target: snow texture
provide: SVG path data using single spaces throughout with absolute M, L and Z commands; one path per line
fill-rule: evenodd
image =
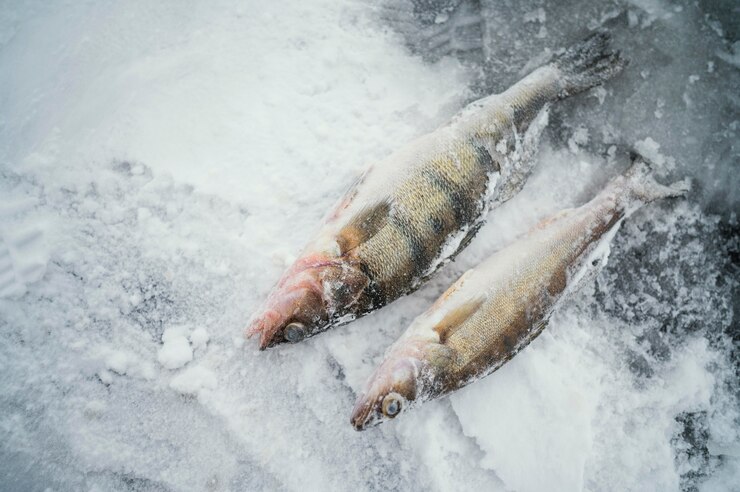
M 379 4 L 362 1 L 130 2 L 3 2 L 0 8 L 0 490 L 708 490 L 732 490 L 740 481 L 737 306 L 738 300 L 738 14 L 735 2 L 677 2 L 665 0 L 469 1 L 422 0 Z M 500 90 L 599 26 L 609 29 L 631 65 L 610 84 L 552 106 L 533 175 L 520 194 L 496 210 L 470 247 L 420 291 L 372 315 L 297 345 L 261 352 L 241 335 L 246 322 L 329 208 L 367 164 L 441 124 L 472 99 Z M 390 344 L 455 278 L 552 212 L 584 202 L 626 166 L 627 146 L 650 154 L 664 183 L 690 176 L 696 185 L 686 199 L 650 204 L 625 221 L 612 243 L 608 266 L 557 312 L 542 335 L 495 374 L 370 431 L 356 433 L 347 421 L 356 395 Z

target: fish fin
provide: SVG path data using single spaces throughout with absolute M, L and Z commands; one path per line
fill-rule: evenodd
M 502 172 L 502 178 L 497 185 L 495 202 L 499 204 L 506 202 L 518 193 L 523 187 L 534 169 L 537 161 L 536 157 L 538 152 L 542 132 L 547 126 L 549 119 L 549 104 L 545 104 L 533 120 L 521 128 L 521 132 L 514 134 L 509 140 L 513 146 L 502 158 L 505 163 Z
M 337 235 L 337 239 L 340 249 L 340 254 L 343 256 L 376 234 L 387 223 L 391 207 L 391 201 L 387 199 L 366 207 L 361 210 L 351 219 L 349 223 L 342 228 Z
M 631 151 L 631 156 L 632 164 L 623 175 L 626 180 L 632 195 L 642 202 L 647 203 L 663 198 L 684 196 L 690 191 L 691 183 L 688 178 L 673 183 L 669 185 L 664 185 L 657 182 L 652 173 L 654 165 L 643 156 L 635 151 Z
M 359 188 L 366 176 L 367 172 L 358 176 L 347 191 L 330 210 L 324 218 L 324 222 L 328 223 L 334 221 L 341 216 L 342 211 L 344 210 L 352 203 L 356 196 Z
M 544 229 L 550 225 L 572 214 L 575 209 L 571 208 L 567 208 L 557 212 L 552 215 L 545 218 L 541 220 L 535 226 L 531 228 L 530 232 Z
M 484 220 L 480 220 L 479 222 L 473 224 L 466 233 L 460 242 L 456 250 L 449 256 L 448 260 L 451 261 L 466 248 L 477 234 L 481 228 L 484 224 Z
M 451 310 L 435 325 L 434 329 L 438 334 L 440 339 L 440 343 L 444 344 L 449 337 L 469 318 L 480 308 L 484 301 L 484 297 L 477 297 L 467 301 Z
M 610 51 L 609 46 L 611 37 L 606 31 L 597 31 L 582 41 L 570 47 L 553 62 L 563 76 L 563 87 L 558 94 L 558 100 L 582 92 L 599 85 L 620 73 L 629 62 L 622 57 L 619 51 Z
M 433 304 L 431 309 L 434 309 L 440 306 L 444 303 L 457 291 L 461 288 L 468 278 L 472 275 L 474 271 L 473 269 L 469 269 L 460 276 Z
M 450 347 L 441 343 L 436 343 L 432 344 L 428 344 L 426 350 L 426 360 L 433 366 L 442 368 L 446 367 L 451 363 L 455 356 L 455 351 Z
M 466 233 L 461 240 L 460 243 L 454 252 L 448 257 L 440 262 L 430 271 L 421 277 L 409 293 L 414 292 L 444 266 L 455 259 L 469 244 L 477 234 L 481 227 L 486 223 L 483 219 L 478 222 L 473 224 Z

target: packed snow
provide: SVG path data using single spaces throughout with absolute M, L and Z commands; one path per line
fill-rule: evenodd
M 733 490 L 740 482 L 740 406 L 738 402 L 738 115 L 738 7 L 732 2 L 678 2 L 666 0 L 473 1 L 439 0 L 376 3 L 365 0 L 132 2 L 4 2 L 0 11 L 0 490 Z M 242 335 L 248 319 L 318 225 L 325 212 L 367 164 L 443 123 L 473 99 L 500 90 L 599 26 L 609 29 L 631 63 L 623 75 L 605 86 L 553 106 L 540 145 L 535 172 L 520 194 L 493 212 L 472 245 L 421 290 L 372 315 L 299 344 L 261 352 Z M 361 434 L 348 423 L 353 400 L 389 345 L 454 279 L 554 211 L 583 203 L 626 166 L 625 148 L 635 148 L 653 160 L 664 183 L 690 176 L 694 185 L 688 198 L 651 204 L 626 220 L 611 244 L 608 265 L 556 314 L 542 335 L 494 375 Z

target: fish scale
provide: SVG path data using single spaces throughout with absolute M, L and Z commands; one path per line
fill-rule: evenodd
M 367 266 L 374 281 L 386 294 L 388 298 L 398 297 L 400 289 L 411 289 L 413 286 L 409 279 L 420 276 L 438 255 L 449 234 L 469 224 L 480 213 L 483 191 L 487 185 L 490 171 L 469 144 L 455 146 L 459 149 L 454 160 L 448 155 L 434 160 L 414 173 L 400 187 L 393 200 L 394 206 L 390 211 L 391 218 L 382 229 L 357 250 L 356 256 Z M 444 217 L 442 231 L 436 231 L 431 225 L 428 217 Z M 441 186 L 434 179 L 443 176 L 445 184 Z
M 599 241 L 624 213 L 608 192 L 592 202 L 588 207 L 563 212 L 543 228 L 538 228 L 526 239 L 526 243 L 518 242 L 502 251 L 491 260 L 492 264 L 484 263 L 477 270 L 477 275 L 488 276 L 490 267 L 494 270 L 495 280 L 487 293 L 488 300 L 448 338 L 446 344 L 457 356 L 454 363 L 449 369 L 453 379 L 460 382 L 481 375 L 481 368 L 489 367 L 492 360 L 502 362 L 510 358 L 539 333 L 531 328 L 539 319 L 544 321 L 566 286 L 569 272 L 583 268 L 584 252 L 594 243 Z M 509 264 L 502 269 L 496 266 L 504 260 Z
M 563 274 L 572 260 L 568 237 L 561 241 L 543 242 L 540 246 L 538 261 L 530 259 L 523 265 L 517 263 L 516 268 L 512 269 L 509 279 L 501 279 L 501 286 L 497 286 L 497 290 L 475 315 L 465 322 L 448 339 L 446 343 L 458 356 L 455 360 L 455 365 L 450 368 L 455 380 L 462 381 L 469 377 L 475 377 L 480 367 L 484 367 L 492 360 L 501 360 L 505 355 L 513 356 L 515 348 L 529 335 L 533 321 L 544 315 L 548 307 L 547 298 L 555 299 L 553 293 L 548 292 L 553 278 Z

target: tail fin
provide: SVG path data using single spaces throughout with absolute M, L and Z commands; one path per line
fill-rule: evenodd
M 690 181 L 688 178 L 669 185 L 664 185 L 657 182 L 653 177 L 651 165 L 643 156 L 633 151 L 631 154 L 632 164 L 623 175 L 630 190 L 632 196 L 643 203 L 648 203 L 662 198 L 684 196 L 690 189 Z
M 603 31 L 598 31 L 588 37 L 584 40 L 572 46 L 554 60 L 553 64 L 560 70 L 564 81 L 562 90 L 558 94 L 558 98 L 561 99 L 584 91 L 599 85 L 620 73 L 629 62 L 622 57 L 619 51 L 609 51 L 610 38 L 609 34 Z

